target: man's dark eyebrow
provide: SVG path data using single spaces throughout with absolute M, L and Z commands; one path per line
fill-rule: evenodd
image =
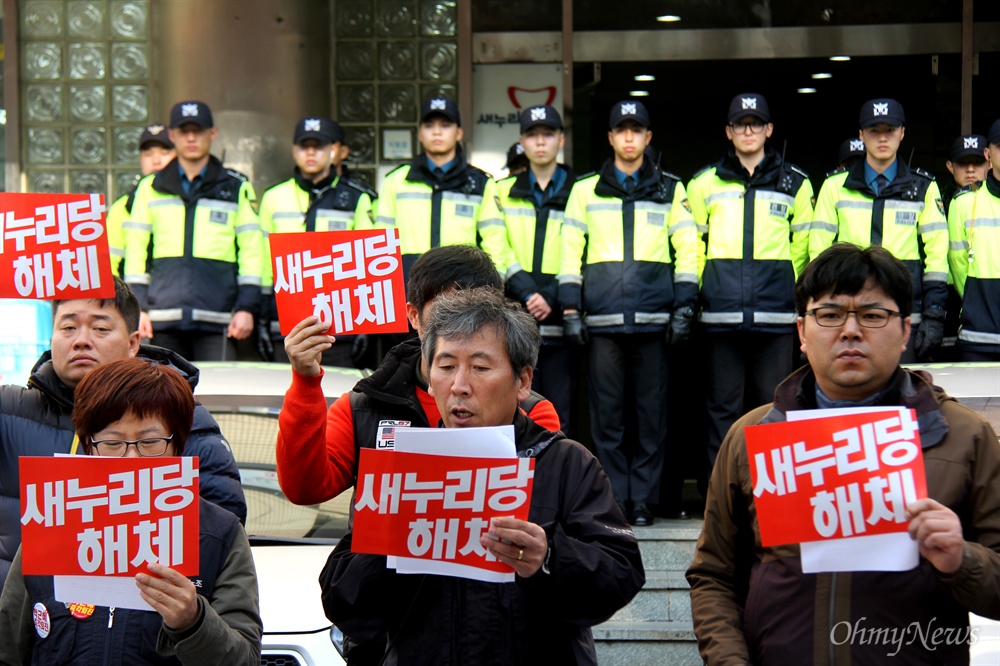
M 62 321 L 67 319 L 76 320 L 80 319 L 80 314 L 75 312 L 69 312 L 58 315 L 58 321 Z M 108 314 L 98 313 L 91 316 L 94 319 L 102 321 L 109 321 L 113 318 Z

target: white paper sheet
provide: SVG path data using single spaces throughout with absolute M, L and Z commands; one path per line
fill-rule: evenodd
M 141 598 L 134 577 L 96 576 L 58 576 L 54 577 L 54 593 L 56 600 L 65 603 L 77 603 L 108 607 L 125 608 L 149 611 L 153 611 L 152 607 Z
M 517 457 L 514 442 L 514 429 L 512 425 L 491 427 L 465 428 L 396 428 L 395 451 L 461 457 L 510 458 Z
M 919 546 L 906 532 L 890 534 L 861 536 L 800 543 L 802 573 L 870 571 L 904 571 L 912 569 L 919 563 Z M 787 421 L 800 421 L 831 416 L 878 412 L 904 412 L 905 407 L 858 407 L 793 411 L 787 413 Z
M 491 427 L 471 428 L 400 428 L 396 430 L 395 451 L 462 457 L 515 458 L 514 429 L 512 425 Z M 388 556 L 387 567 L 403 574 L 435 574 L 498 583 L 514 582 L 515 573 L 500 573 L 460 564 L 415 558 Z

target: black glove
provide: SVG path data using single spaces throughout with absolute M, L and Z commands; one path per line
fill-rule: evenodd
M 564 337 L 572 344 L 579 346 L 583 346 L 587 344 L 588 334 L 586 326 L 578 312 L 564 314 L 563 319 L 563 327 Z
M 262 361 L 269 362 L 274 362 L 275 358 L 274 353 L 274 348 L 270 336 L 270 322 L 264 319 L 259 319 L 256 326 L 257 332 L 257 350 Z
M 666 342 L 671 345 L 680 344 L 690 339 L 694 316 L 694 310 L 690 305 L 685 305 L 674 310 L 671 317 L 670 324 L 666 331 Z
M 351 348 L 350 355 L 352 362 L 357 369 L 363 369 L 366 367 L 365 363 L 367 354 L 369 349 L 369 336 L 366 334 L 360 334 L 355 336 Z
M 930 308 L 923 311 L 921 320 L 914 335 L 914 350 L 918 359 L 923 358 L 941 345 L 944 337 L 944 325 L 947 312 L 941 308 Z

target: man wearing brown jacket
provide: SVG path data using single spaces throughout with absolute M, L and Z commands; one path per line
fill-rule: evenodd
M 1000 444 L 990 424 L 933 385 L 929 374 L 899 368 L 899 358 L 909 340 L 912 285 L 907 268 L 883 248 L 837 244 L 826 250 L 805 269 L 795 289 L 799 339 L 810 364 L 791 374 L 775 391 L 775 402 L 750 412 L 735 424 L 724 441 L 710 482 L 703 530 L 688 574 L 693 620 L 702 658 L 709 664 L 968 663 L 971 642 L 968 612 L 1000 620 Z M 910 571 L 803 574 L 798 545 L 763 548 L 761 544 L 743 427 L 783 421 L 790 410 L 860 406 L 905 406 L 917 411 L 929 497 L 907 505 L 909 535 L 919 543 L 920 563 Z

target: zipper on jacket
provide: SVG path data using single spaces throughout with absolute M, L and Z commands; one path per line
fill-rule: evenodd
M 115 607 L 110 607 L 109 612 L 108 627 L 108 631 L 105 637 L 104 644 L 104 657 L 103 662 L 106 666 L 111 664 L 110 656 L 111 648 L 111 632 L 113 625 Z

